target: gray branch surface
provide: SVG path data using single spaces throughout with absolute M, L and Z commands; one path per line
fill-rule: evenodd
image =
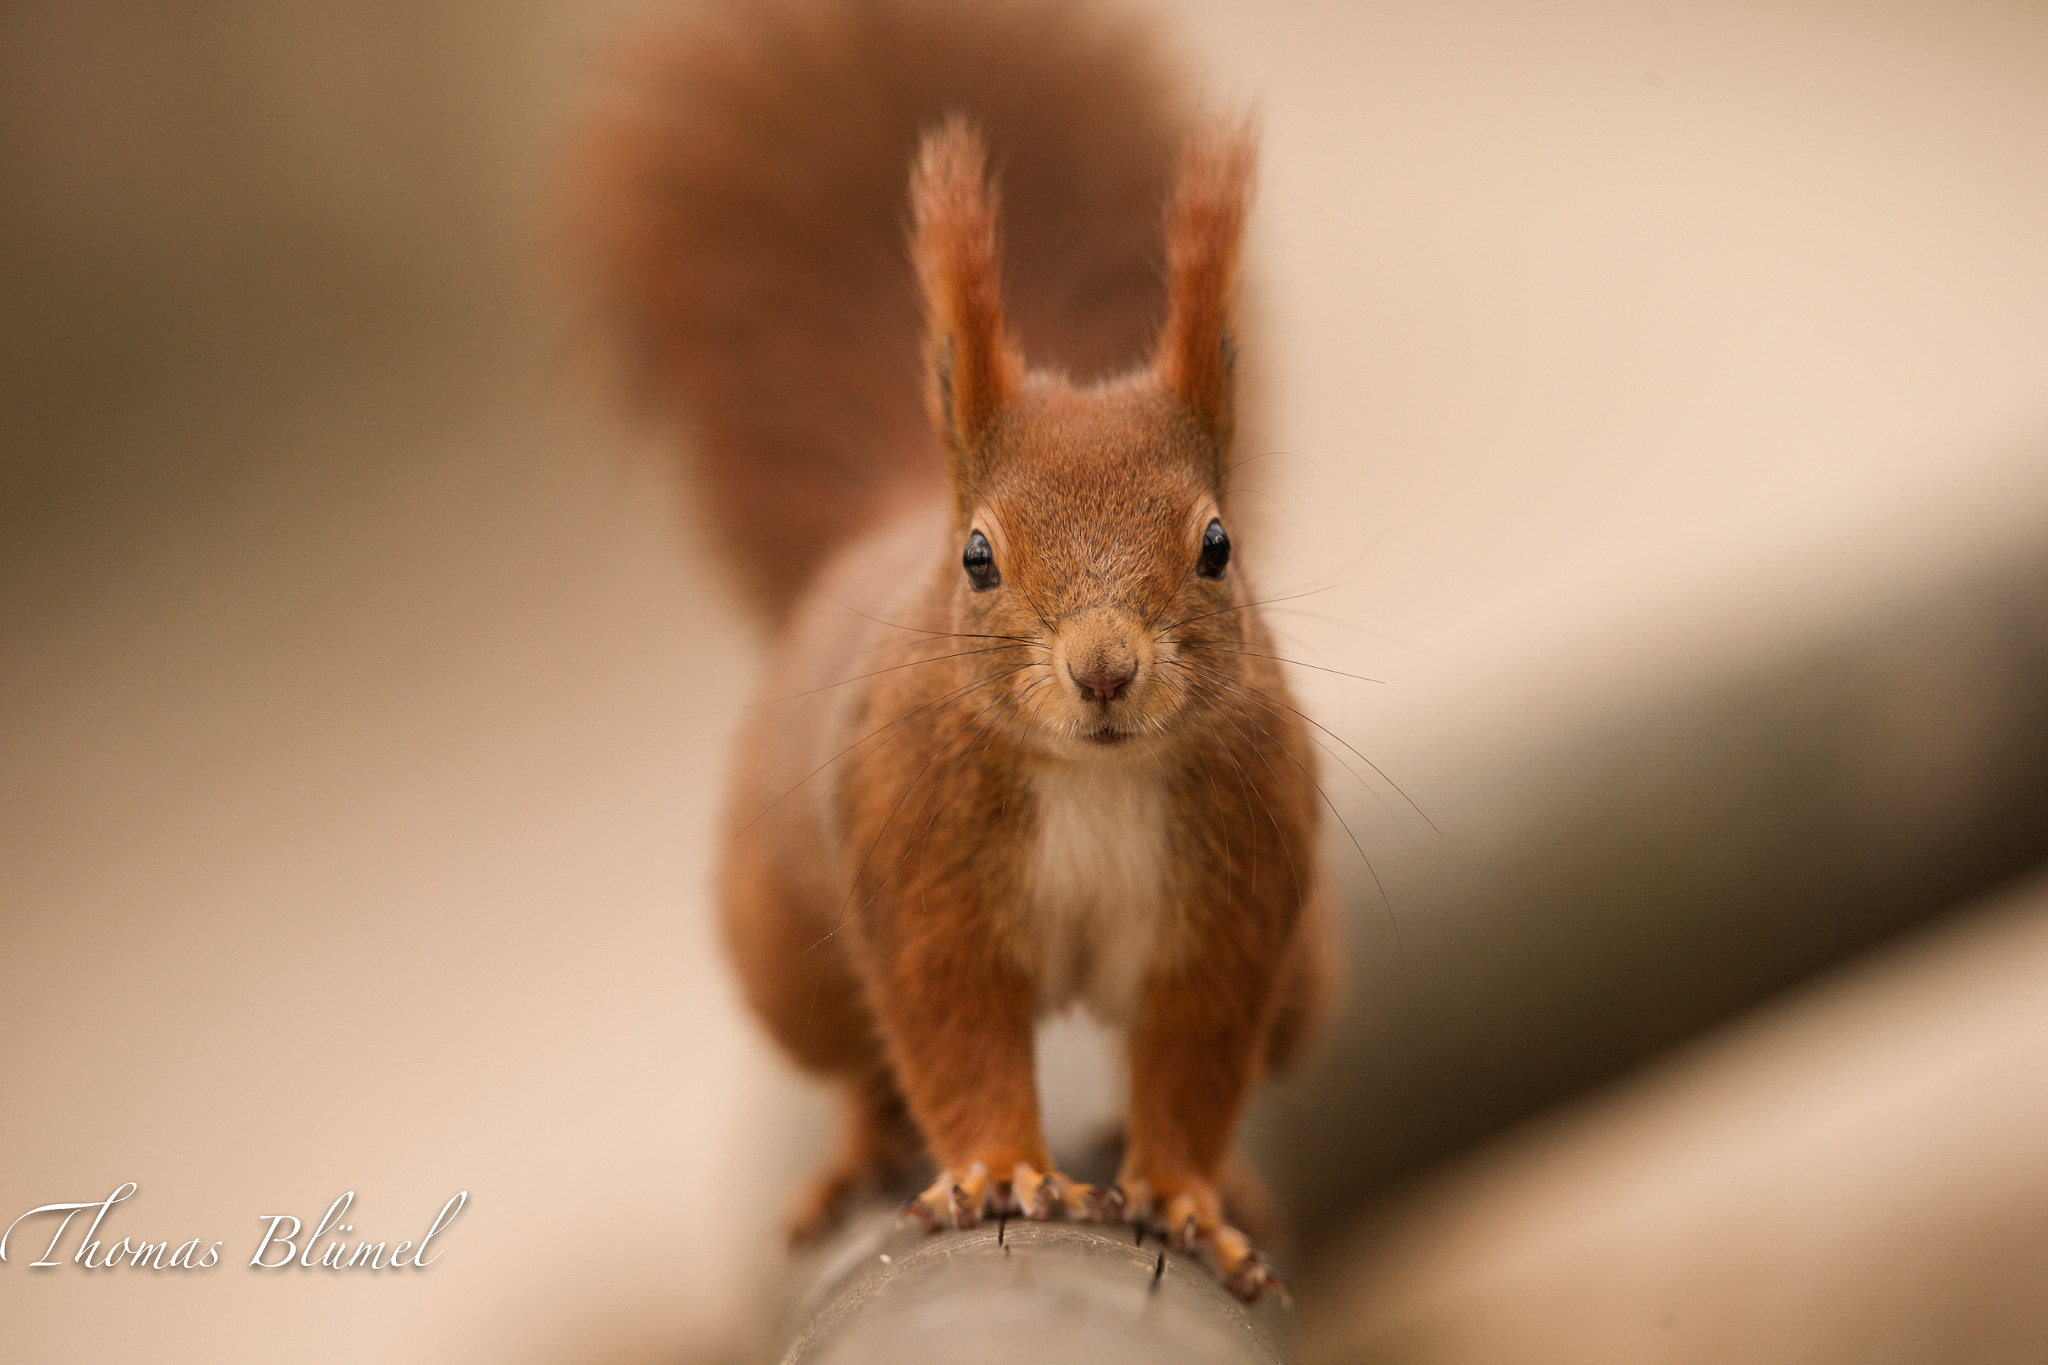
M 1164 1250 L 1155 1237 L 1138 1244 L 1132 1228 L 1010 1219 L 967 1231 L 929 1235 L 889 1210 L 854 1219 L 830 1244 L 794 1265 L 771 1359 L 789 1365 L 914 1361 L 938 1365 L 1010 1365 L 1082 1361 L 1116 1362 L 1120 1365 L 1275 1365 L 1285 1359 L 1279 1330 L 1287 1311 L 1270 1301 L 1251 1309 L 1229 1296 L 1206 1265 Z

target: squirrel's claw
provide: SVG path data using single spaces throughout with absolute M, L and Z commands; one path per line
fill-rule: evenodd
M 1249 1244 L 1243 1233 L 1228 1225 L 1218 1224 L 1206 1236 L 1207 1249 L 1226 1288 L 1245 1303 L 1256 1303 L 1266 1292 L 1272 1292 L 1284 1306 L 1291 1306 L 1291 1293 L 1286 1283 Z
M 976 1162 L 957 1178 L 951 1171 L 941 1171 L 932 1185 L 906 1203 L 903 1213 L 918 1219 L 928 1234 L 948 1228 L 963 1230 L 977 1226 L 987 1211 L 991 1193 L 985 1165 Z
M 1141 1179 L 1121 1180 L 1113 1187 L 1120 1215 L 1136 1226 L 1153 1231 L 1157 1230 L 1154 1218 L 1154 1201 L 1149 1183 Z
M 1073 1180 L 1056 1171 L 1040 1172 L 1027 1164 L 1019 1163 L 1014 1169 L 1009 1188 L 1008 1209 L 1030 1219 L 1043 1221 L 1063 1216 L 1086 1222 L 1116 1221 L 1122 1217 L 1123 1199 L 1121 1193 L 1113 1188 Z
M 939 1206 L 932 1198 L 933 1190 L 928 1190 L 908 1199 L 900 1212 L 900 1216 L 917 1218 L 927 1234 L 938 1232 L 943 1225 L 937 1211 Z
M 1242 1301 L 1253 1304 L 1270 1292 L 1284 1303 L 1292 1303 L 1287 1284 L 1251 1246 L 1244 1234 L 1215 1216 L 1213 1198 L 1206 1203 L 1193 1192 L 1183 1191 L 1156 1208 L 1149 1185 L 1137 1180 L 1120 1187 L 1076 1182 L 1056 1171 L 1041 1171 L 1019 1162 L 1006 1185 L 990 1180 L 986 1165 L 977 1161 L 960 1174 L 943 1170 L 929 1187 L 906 1203 L 903 1214 L 916 1217 L 927 1233 L 974 1228 L 989 1215 L 1015 1215 L 1041 1221 L 1065 1217 L 1096 1223 L 1129 1220 L 1158 1233 L 1175 1251 L 1197 1255 L 1212 1265 L 1225 1287 Z
M 1017 1212 L 1027 1218 L 1040 1221 L 1052 1218 L 1063 1210 L 1062 1180 L 1056 1172 L 1040 1172 L 1028 1164 L 1020 1163 L 1014 1169 L 1010 1186 L 1010 1199 Z
M 1222 1277 L 1226 1289 L 1239 1299 L 1249 1304 L 1258 1302 L 1264 1294 L 1271 1293 L 1283 1307 L 1292 1307 L 1291 1290 L 1283 1278 L 1268 1265 L 1258 1253 L 1254 1251 L 1247 1253 L 1236 1268 Z
M 1163 1220 L 1165 1237 L 1172 1248 L 1183 1253 L 1191 1253 L 1196 1250 L 1202 1231 L 1202 1219 L 1194 1196 L 1185 1193 L 1175 1197 L 1167 1204 Z M 1211 1219 L 1212 1226 L 1221 1226 Z
M 904 1204 L 903 1215 L 916 1217 L 927 1233 L 972 1228 L 989 1216 L 1016 1215 L 1035 1220 L 1067 1218 L 1091 1222 L 1117 1221 L 1123 1216 L 1124 1196 L 1118 1189 L 1073 1180 L 1056 1171 L 1041 1172 L 1023 1162 L 1015 1166 L 1008 1182 L 991 1181 L 985 1163 L 976 1162 L 957 1175 L 951 1170 L 941 1171 L 934 1183 Z
M 1191 1192 L 1183 1192 L 1169 1199 L 1155 1218 L 1148 1207 L 1144 1220 L 1176 1251 L 1198 1255 L 1211 1264 L 1227 1290 L 1245 1303 L 1255 1303 L 1270 1292 L 1284 1305 L 1291 1304 L 1291 1294 L 1285 1282 L 1251 1246 L 1248 1238 L 1238 1229 L 1222 1222 L 1214 1211 L 1213 1202 L 1207 1206 Z M 1135 1192 L 1149 1196 L 1149 1189 Z
M 1074 1217 L 1093 1223 L 1121 1222 L 1125 1215 L 1125 1199 L 1122 1191 L 1113 1185 L 1084 1184 L 1078 1187 L 1070 1198 L 1076 1200 L 1078 1207 L 1074 1209 Z

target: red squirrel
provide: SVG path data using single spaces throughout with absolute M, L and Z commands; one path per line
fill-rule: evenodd
M 650 400 L 678 423 L 717 542 L 770 632 L 770 666 L 738 745 L 721 890 L 724 933 L 748 1000 L 782 1048 L 844 1096 L 842 1144 L 796 1205 L 796 1238 L 827 1229 L 850 1198 L 904 1178 L 927 1153 L 938 1175 L 908 1206 L 932 1230 L 1001 1215 L 1133 1220 L 1208 1258 L 1234 1293 L 1255 1300 L 1276 1278 L 1224 1207 L 1235 1125 L 1256 1081 L 1293 1058 L 1328 1002 L 1331 957 L 1321 940 L 1314 758 L 1234 547 L 1235 324 L 1255 147 L 1248 126 L 1192 119 L 1145 33 L 1061 2 L 942 4 L 932 0 L 765 0 L 712 5 L 628 48 L 624 98 L 583 143 L 571 200 L 600 311 L 620 335 Z M 1034 1021 L 1075 1005 L 1127 1036 L 1130 1084 L 1122 1167 L 1113 1187 L 1086 1185 L 1056 1171 L 1041 1130 L 1034 1071 Z

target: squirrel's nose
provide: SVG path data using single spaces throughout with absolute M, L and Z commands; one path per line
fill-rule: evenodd
M 1125 664 L 1110 664 L 1105 662 L 1097 664 L 1091 671 L 1076 670 L 1070 666 L 1069 673 L 1085 698 L 1105 703 L 1118 699 L 1126 692 L 1137 671 L 1135 663 Z

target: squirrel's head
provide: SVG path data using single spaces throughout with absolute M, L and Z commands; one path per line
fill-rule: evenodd
M 1234 332 L 1241 242 L 1255 158 L 1248 128 L 1205 126 L 1188 139 L 1166 219 L 1167 317 L 1149 365 L 1088 387 L 1028 369 L 1004 326 L 996 207 L 979 135 L 957 118 L 925 138 L 913 174 L 914 253 L 925 304 L 929 412 L 947 459 L 960 555 L 954 594 L 956 632 L 990 639 L 976 661 L 1006 727 L 1058 752 L 1099 753 L 1170 735 L 1195 695 L 1232 688 L 1251 622 L 1231 550 L 1226 481 L 1234 417 Z

